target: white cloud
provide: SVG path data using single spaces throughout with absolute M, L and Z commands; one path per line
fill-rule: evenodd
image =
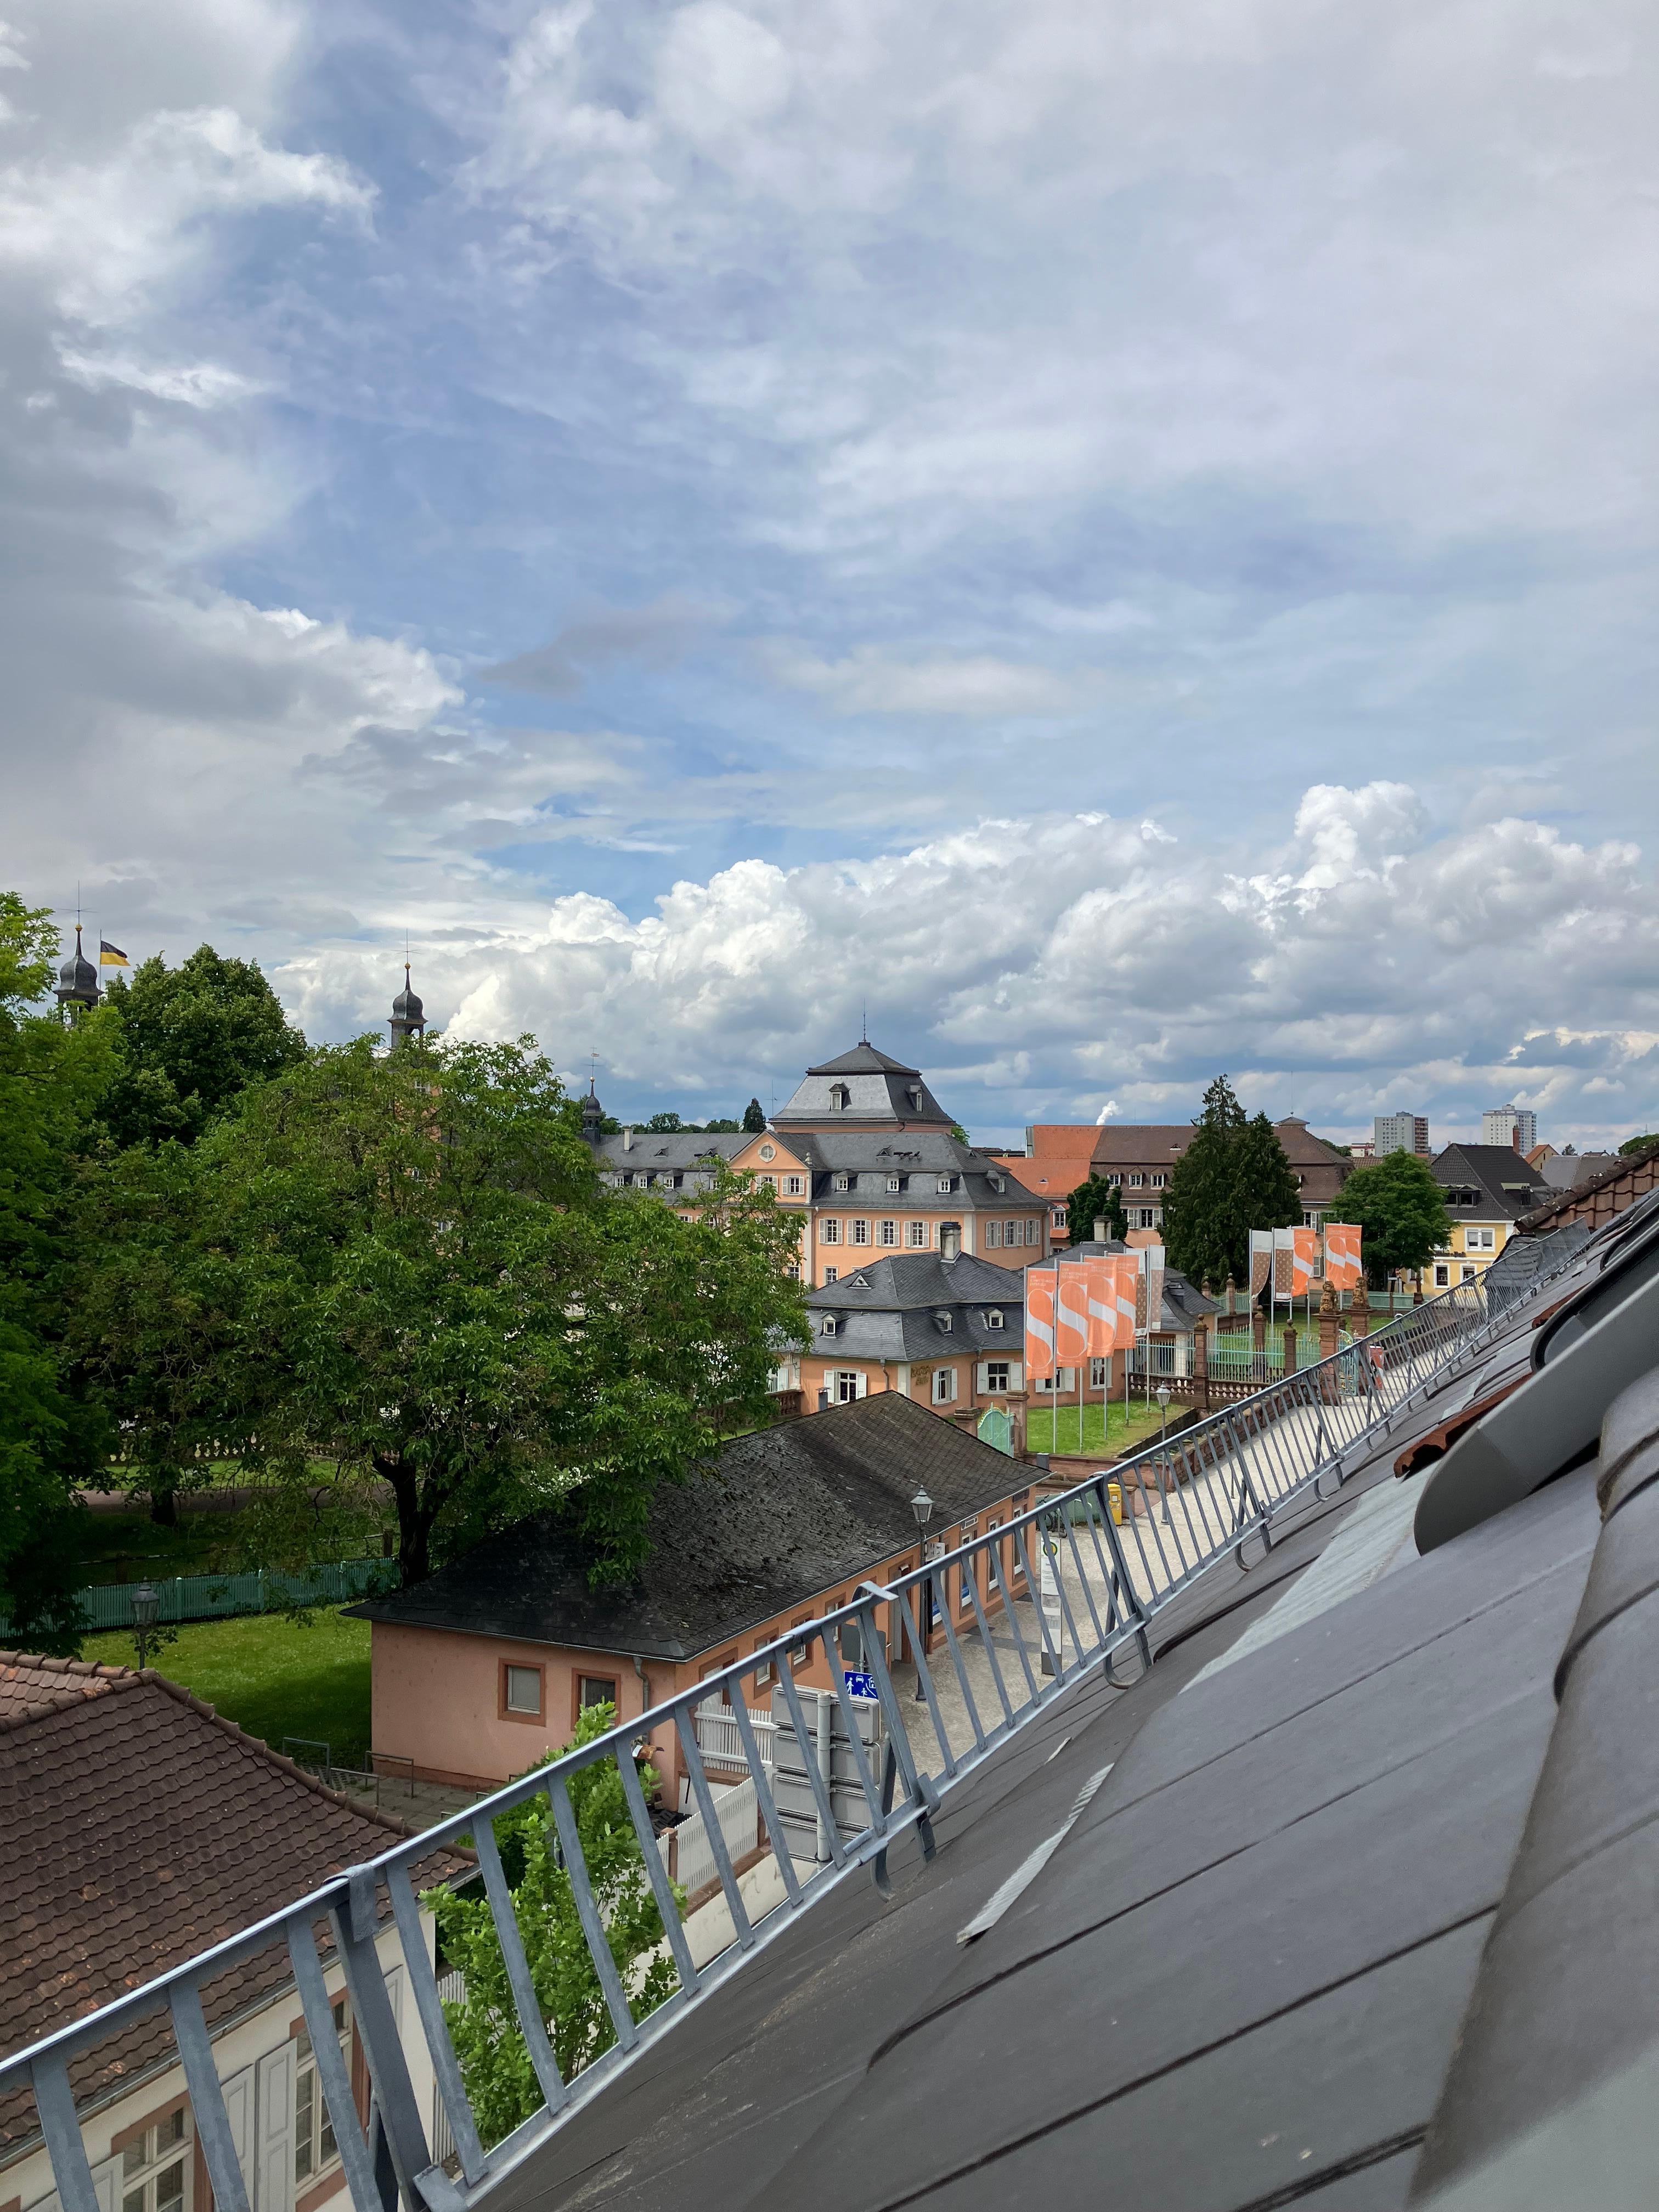
M 1409 789 L 1384 784 L 1310 790 L 1276 866 L 1229 883 L 1214 850 L 1147 848 L 1134 825 L 1072 817 L 1000 820 L 866 861 L 782 867 L 752 859 L 672 888 L 640 920 L 590 892 L 556 900 L 539 920 L 457 945 L 430 937 L 417 955 L 429 1012 L 465 1036 L 536 1034 L 570 1067 L 597 1047 L 614 1086 L 663 1103 L 704 1101 L 774 1079 L 781 1086 L 855 1030 L 867 994 L 872 1035 L 932 1072 L 945 1103 L 975 1128 L 1016 1131 L 1026 1120 L 1179 1119 L 1217 1068 L 1227 1068 L 1250 1102 L 1358 1131 L 1389 1101 L 1432 1097 L 1440 1134 L 1514 1090 L 1518 1046 L 1527 1085 L 1559 1138 L 1607 1130 L 1606 1085 L 1621 1085 L 1620 1114 L 1659 1115 L 1659 890 L 1628 846 L 1581 847 L 1529 823 L 1431 835 Z M 373 1020 L 386 990 L 385 960 L 336 953 L 289 970 L 287 986 L 319 1012 L 346 994 Z M 1374 861 L 1410 825 L 1416 849 L 1390 858 L 1386 896 Z M 1316 878 L 1303 896 L 1284 899 L 1277 886 Z M 1472 906 L 1464 889 L 1474 873 L 1490 895 Z M 1560 1009 L 1562 1027 L 1540 1027 L 1540 1007 Z
M 1063 677 L 1041 666 L 1013 665 L 985 654 L 907 661 L 872 647 L 860 647 L 840 661 L 830 662 L 801 651 L 775 646 L 763 652 L 762 659 L 776 682 L 816 694 L 838 713 L 1009 717 L 1061 714 L 1074 711 L 1079 702 L 1074 686 Z

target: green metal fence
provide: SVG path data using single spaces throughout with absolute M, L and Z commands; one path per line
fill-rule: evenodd
M 265 1569 L 240 1574 L 155 1577 L 151 1584 L 157 1593 L 157 1622 L 170 1625 L 209 1619 L 253 1614 L 293 1604 L 335 1606 L 393 1587 L 396 1578 L 396 1563 L 382 1559 L 362 1559 L 319 1565 L 295 1574 Z M 133 1626 L 131 1600 L 136 1583 L 85 1587 L 76 1594 L 91 1632 Z M 9 1632 L 9 1617 L 0 1613 L 0 1638 Z

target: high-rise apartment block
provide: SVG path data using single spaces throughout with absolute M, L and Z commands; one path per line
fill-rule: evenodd
M 1511 1146 L 1524 1155 L 1538 1144 L 1536 1115 L 1532 1109 L 1519 1109 L 1511 1103 L 1482 1113 L 1482 1143 L 1490 1146 Z
M 1399 1112 L 1374 1117 L 1374 1155 L 1379 1158 L 1395 1152 L 1404 1151 L 1425 1158 L 1429 1156 L 1429 1125 L 1427 1117 L 1408 1112 Z

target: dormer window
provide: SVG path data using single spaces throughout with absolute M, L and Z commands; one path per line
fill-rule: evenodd
M 823 1316 L 823 1334 L 827 1337 L 833 1337 L 838 1334 L 838 1323 L 837 1317 L 832 1315 Z
M 906 1094 L 908 1103 L 913 1111 L 920 1111 L 922 1104 L 922 1091 L 920 1084 L 913 1084 L 908 1086 Z
M 836 1112 L 844 1112 L 849 1109 L 850 1103 L 850 1091 L 845 1085 L 837 1083 L 831 1085 L 830 1095 L 830 1110 Z
M 999 1194 L 1004 1194 L 1006 1188 L 1006 1183 L 1000 1176 L 994 1175 L 989 1179 L 993 1191 Z
M 939 1176 L 937 1180 L 937 1188 L 939 1194 L 945 1195 L 951 1192 L 953 1186 L 953 1177 L 948 1174 Z
M 845 1192 L 851 1188 L 851 1178 L 849 1174 L 839 1173 L 833 1176 L 833 1187 L 836 1191 Z
M 938 1325 L 943 1333 L 951 1333 L 953 1326 L 952 1316 L 948 1312 L 941 1312 L 937 1316 Z
M 902 1177 L 897 1175 L 889 1175 L 886 1179 L 886 1190 L 890 1194 L 897 1194 L 902 1189 Z
M 1005 1325 L 1003 1310 L 993 1309 L 988 1310 L 985 1316 L 985 1325 L 988 1330 L 1001 1330 Z

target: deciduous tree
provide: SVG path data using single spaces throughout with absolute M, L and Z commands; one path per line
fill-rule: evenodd
M 1414 1154 L 1398 1151 L 1357 1168 L 1348 1178 L 1328 1218 L 1359 1224 L 1368 1282 L 1382 1287 L 1391 1272 L 1419 1270 L 1427 1266 L 1436 1250 L 1448 1247 L 1451 1226 L 1442 1189 L 1426 1163 Z
M 141 963 L 130 983 L 118 976 L 107 990 L 107 1012 L 118 1033 L 123 1064 L 104 1097 L 100 1118 L 119 1146 L 171 1139 L 191 1145 L 250 1085 L 266 1081 L 304 1059 L 307 1042 L 285 1012 L 257 963 L 224 957 L 205 944 L 173 969 L 159 955 Z

